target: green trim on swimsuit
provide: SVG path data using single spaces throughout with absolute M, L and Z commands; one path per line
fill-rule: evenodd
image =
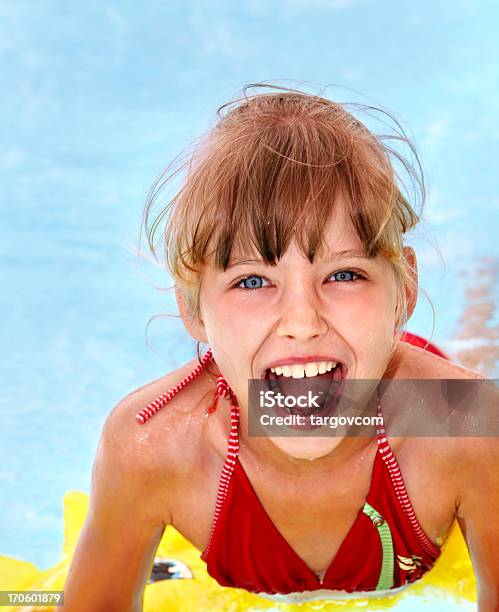
M 381 541 L 382 551 L 382 563 L 378 582 L 376 586 L 376 590 L 384 590 L 393 588 L 394 562 L 394 555 L 393 542 L 390 528 L 387 522 L 378 511 L 365 501 L 363 511 L 372 521 L 378 532 Z

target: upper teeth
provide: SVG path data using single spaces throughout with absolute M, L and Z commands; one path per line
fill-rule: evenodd
M 337 363 L 332 361 L 323 361 L 319 362 L 311 362 L 304 364 L 298 364 L 278 366 L 270 370 L 277 375 L 282 375 L 286 377 L 300 378 L 307 377 L 312 377 L 318 374 L 323 374 L 326 372 L 331 370 L 336 367 Z

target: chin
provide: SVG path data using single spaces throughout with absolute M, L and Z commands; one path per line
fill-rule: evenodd
M 343 437 L 330 436 L 332 437 L 270 437 L 271 442 L 288 456 L 297 459 L 302 459 L 311 461 L 323 457 L 327 455 L 337 448 L 343 439 Z

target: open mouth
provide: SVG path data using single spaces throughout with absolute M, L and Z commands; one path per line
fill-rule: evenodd
M 274 397 L 282 396 L 282 401 L 273 407 L 275 414 L 281 416 L 296 415 L 301 425 L 297 427 L 296 423 L 290 426 L 294 429 L 311 429 L 315 420 L 311 417 L 322 417 L 329 416 L 335 411 L 345 385 L 348 370 L 345 364 L 338 362 L 328 365 L 329 370 L 321 373 L 317 372 L 300 376 L 291 376 L 291 370 L 284 368 L 267 369 L 264 374 L 263 379 L 267 390 L 273 393 Z M 309 401 L 295 402 L 299 397 L 308 398 Z

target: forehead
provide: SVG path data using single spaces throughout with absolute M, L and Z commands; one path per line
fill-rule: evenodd
M 338 198 L 335 206 L 328 218 L 325 224 L 324 235 L 324 239 L 326 244 L 326 248 L 331 248 L 335 250 L 340 246 L 347 245 L 343 248 L 363 248 L 364 246 L 347 212 L 346 207 L 342 199 Z

